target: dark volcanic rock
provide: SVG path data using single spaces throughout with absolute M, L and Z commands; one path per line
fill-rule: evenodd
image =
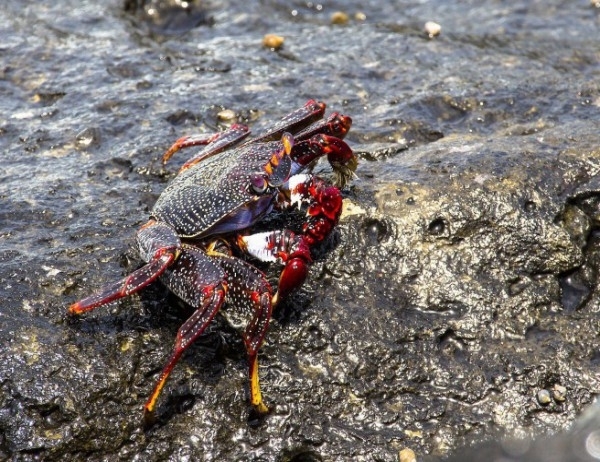
M 559 429 L 568 423 L 569 406 L 580 408 L 593 400 L 600 380 L 592 366 L 598 350 L 597 335 L 600 324 L 597 307 L 588 303 L 596 291 L 594 282 L 583 279 L 582 273 L 597 273 L 597 262 L 592 250 L 595 239 L 591 218 L 570 200 L 570 193 L 597 173 L 600 137 L 591 129 L 587 134 L 588 148 L 572 150 L 565 141 L 572 126 L 546 130 L 543 141 L 535 137 L 498 139 L 492 142 L 473 138 L 466 140 L 444 140 L 385 161 L 388 168 L 406 172 L 400 181 L 382 174 L 376 188 L 363 182 L 354 189 L 362 210 L 351 209 L 342 226 L 342 239 L 324 271 L 332 285 L 334 306 L 345 306 L 341 324 L 346 347 L 337 361 L 323 360 L 341 370 L 355 358 L 364 357 L 345 386 L 369 404 L 370 412 L 360 423 L 361 429 L 382 427 L 384 415 L 434 450 L 442 453 L 469 434 L 481 434 L 507 428 L 519 435 Z M 567 387 L 566 401 L 551 400 L 545 407 L 536 402 L 537 392 L 557 385 Z M 333 314 L 321 313 L 327 325 L 337 324 Z M 327 376 L 339 377 L 340 372 L 330 371 Z M 406 446 L 416 444 L 407 437 Z M 389 417 L 392 402 L 395 410 Z
M 180 2 L 98 2 L 61 0 L 45 6 L 8 0 L 0 12 L 0 151 L 0 460 L 136 460 L 397 461 L 400 449 L 411 448 L 420 457 L 448 456 L 461 446 L 505 435 L 523 437 L 564 431 L 595 398 L 600 386 L 600 325 L 598 277 L 600 262 L 600 94 L 597 38 L 598 10 L 586 2 L 422 2 L 338 2 L 334 5 L 282 1 L 190 2 L 189 12 Z M 142 407 L 170 351 L 177 330 L 190 311 L 158 284 L 140 294 L 72 321 L 65 318 L 66 306 L 140 264 L 130 248 L 135 231 L 186 155 L 178 155 L 164 168 L 159 159 L 179 135 L 218 130 L 238 120 L 258 131 L 313 96 L 355 120 L 348 140 L 361 158 L 357 178 L 345 192 L 345 212 L 337 233 L 318 254 L 307 285 L 282 305 L 260 354 L 263 392 L 275 411 L 262 422 L 247 412 L 247 363 L 241 338 L 221 319 L 192 347 L 175 370 L 159 402 L 158 423 L 149 429 L 141 425 Z M 283 47 L 275 52 L 261 45 L 267 32 L 286 36 Z M 442 24 L 441 36 L 431 40 L 422 30 L 427 19 Z M 330 24 L 336 9 L 349 14 L 347 25 Z M 577 433 L 562 433 L 577 443 Z M 328 176 L 326 164 L 316 170 Z
M 491 441 L 471 449 L 465 450 L 451 457 L 443 459 L 447 462 L 477 462 L 482 461 L 499 462 L 596 462 L 600 457 L 600 409 L 597 403 L 581 415 L 568 431 L 533 441 L 525 439 L 519 440 L 510 438 L 500 441 Z

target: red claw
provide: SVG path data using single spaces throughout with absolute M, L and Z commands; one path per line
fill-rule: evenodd
M 357 159 L 351 149 L 346 142 L 336 136 L 325 133 L 319 133 L 314 135 L 307 139 L 303 138 L 308 134 L 304 132 L 303 136 L 299 137 L 302 141 L 295 144 L 292 149 L 291 156 L 296 163 L 302 166 L 307 166 L 320 157 L 326 154 L 328 161 L 334 170 L 335 178 L 335 184 L 340 187 L 344 187 L 347 182 L 352 178 L 357 167 Z M 352 123 L 349 117 L 337 116 L 335 121 L 323 127 L 329 129 L 325 131 L 340 133 L 342 136 L 349 129 L 349 125 L 345 126 L 344 123 L 348 124 Z
M 278 298 L 288 296 L 293 291 L 302 285 L 306 279 L 309 269 L 307 261 L 302 258 L 291 258 L 287 263 L 280 276 L 278 286 L 277 299 L 274 299 L 274 305 L 278 300 Z
M 321 145 L 324 154 L 328 155 L 328 160 L 332 165 L 336 164 L 340 164 L 344 165 L 354 158 L 354 155 L 350 147 L 342 139 L 332 136 L 321 134 L 315 136 L 314 140 Z

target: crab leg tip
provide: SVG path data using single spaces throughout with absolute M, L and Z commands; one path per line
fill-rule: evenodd
M 146 428 L 153 426 L 156 422 L 156 416 L 154 411 L 153 410 L 149 410 L 146 406 L 144 406 L 143 415 L 143 423 Z
M 250 359 L 250 387 L 251 403 L 253 407 L 259 414 L 264 415 L 269 413 L 270 409 L 265 405 L 263 401 L 262 396 L 260 389 L 258 373 L 258 362 L 255 353 Z
M 326 108 L 326 103 L 319 101 L 318 101 L 314 99 L 310 99 L 305 105 L 305 107 L 314 107 L 321 111 L 324 111 Z
M 279 301 L 279 292 L 277 292 L 272 298 L 272 303 L 273 307 L 277 306 L 277 305 Z
M 289 133 L 285 132 L 282 136 L 282 141 L 286 155 L 290 155 L 294 142 L 293 136 Z
M 82 314 L 94 308 L 95 306 L 90 307 L 83 304 L 81 300 L 77 302 L 70 305 L 67 311 L 68 315 L 73 316 L 81 315 Z
M 254 406 L 254 409 L 261 415 L 265 415 L 269 413 L 271 409 L 262 402 L 261 402 Z

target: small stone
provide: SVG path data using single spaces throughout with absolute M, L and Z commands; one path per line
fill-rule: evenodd
M 218 119 L 223 122 L 233 122 L 236 118 L 236 112 L 230 109 L 224 109 L 217 114 Z
M 362 12 L 356 12 L 354 16 L 354 19 L 357 21 L 365 21 L 367 18 L 366 14 Z
M 399 462 L 415 462 L 417 461 L 415 453 L 411 449 L 405 448 L 399 452 Z
M 424 26 L 424 29 L 428 36 L 431 38 L 435 37 L 440 35 L 441 31 L 441 25 L 435 22 L 431 21 L 427 21 Z
M 537 393 L 537 399 L 539 404 L 542 405 L 546 405 L 550 403 L 551 402 L 551 398 L 549 390 L 543 389 Z
M 89 127 L 84 129 L 77 134 L 75 138 L 75 143 L 76 147 L 80 149 L 84 149 L 89 147 L 100 143 L 100 133 L 98 128 L 94 127 Z
M 264 46 L 273 50 L 277 50 L 281 48 L 283 46 L 284 40 L 285 40 L 283 36 L 281 36 L 274 34 L 266 34 L 263 38 L 263 46 Z
M 559 402 L 563 402 L 566 400 L 566 396 L 567 390 L 564 386 L 556 384 L 553 389 L 553 397 L 555 401 Z
M 340 11 L 335 11 L 331 16 L 331 24 L 347 24 L 349 20 L 349 16 L 345 13 Z

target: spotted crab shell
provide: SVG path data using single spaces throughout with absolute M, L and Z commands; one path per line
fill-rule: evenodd
M 260 195 L 251 189 L 252 176 L 259 172 L 263 172 L 273 154 L 283 148 L 282 143 L 278 141 L 264 143 L 249 143 L 211 156 L 185 170 L 172 180 L 159 197 L 151 213 L 153 218 L 171 225 L 181 237 L 202 238 L 211 235 L 236 231 L 249 227 L 270 211 L 278 190 L 269 189 Z

